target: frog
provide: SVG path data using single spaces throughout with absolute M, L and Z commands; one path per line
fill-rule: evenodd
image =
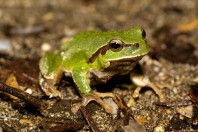
M 146 35 L 145 31 L 141 28 L 137 26 L 133 27 L 133 28 L 126 30 L 95 31 L 85 31 L 77 34 L 73 37 L 67 42 L 63 44 L 57 52 L 47 52 L 41 59 L 39 65 L 40 69 L 40 73 L 39 82 L 42 90 L 47 96 L 52 97 L 57 97 L 62 99 L 63 97 L 62 93 L 57 89 L 57 85 L 59 84 L 62 77 L 65 76 L 72 78 L 82 99 L 82 102 L 78 104 L 74 111 L 76 112 L 82 106 L 86 106 L 89 102 L 94 101 L 98 103 L 104 108 L 107 113 L 112 113 L 112 108 L 110 105 L 103 101 L 103 97 L 92 89 L 90 84 L 96 82 L 101 83 L 105 83 L 109 80 L 116 75 L 122 75 L 129 74 L 134 68 L 138 62 L 143 57 L 149 53 L 150 49 L 145 39 Z M 105 96 L 114 97 L 111 93 Z

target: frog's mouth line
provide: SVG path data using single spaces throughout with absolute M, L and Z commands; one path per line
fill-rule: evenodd
M 128 58 L 122 58 L 118 60 L 111 60 L 108 62 L 134 62 L 138 61 L 144 57 L 146 55 L 140 55 L 140 56 Z

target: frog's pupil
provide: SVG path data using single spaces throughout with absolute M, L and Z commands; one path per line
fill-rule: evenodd
M 114 43 L 112 43 L 111 46 L 112 48 L 117 49 L 121 47 L 121 44 L 120 44 L 116 42 Z

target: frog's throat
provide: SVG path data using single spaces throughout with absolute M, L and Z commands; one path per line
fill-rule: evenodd
M 100 54 L 103 55 L 105 55 L 108 50 L 110 50 L 109 45 L 110 44 L 107 44 L 105 45 L 100 48 L 89 58 L 88 63 L 92 63 L 97 59 Z M 139 44 L 137 43 L 133 44 L 124 44 L 124 47 L 135 46 L 139 46 Z
M 117 60 L 110 61 L 110 63 L 108 67 L 106 68 L 105 69 L 105 70 L 110 71 L 119 71 L 124 73 L 125 72 L 130 71 L 134 68 L 137 63 L 144 55 L 136 57 L 133 58 L 129 58 Z
M 115 75 L 125 75 L 132 71 L 136 65 L 138 61 L 139 60 L 144 56 L 139 56 L 141 57 L 136 57 L 132 59 L 126 59 L 116 60 L 110 61 L 108 66 L 106 67 L 101 68 L 103 69 L 92 69 L 88 71 L 87 76 L 89 76 L 90 80 L 91 83 L 90 83 L 92 86 L 98 84 L 105 83 L 109 80 Z

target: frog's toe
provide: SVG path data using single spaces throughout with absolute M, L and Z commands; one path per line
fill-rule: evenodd
M 165 102 L 166 101 L 164 96 L 161 92 L 161 91 L 157 86 L 150 82 L 148 86 L 153 89 L 158 96 L 160 101 L 161 102 Z
M 42 89 L 47 96 L 49 96 L 49 98 L 56 97 L 60 98 L 61 100 L 63 97 L 63 96 L 61 92 L 59 91 L 54 87 L 49 87 L 45 88 L 42 88 Z
M 101 92 L 97 92 L 96 90 L 91 91 L 94 92 L 92 93 L 102 98 L 109 97 L 113 98 L 114 97 L 116 96 L 112 93 L 110 92 L 103 93 Z

